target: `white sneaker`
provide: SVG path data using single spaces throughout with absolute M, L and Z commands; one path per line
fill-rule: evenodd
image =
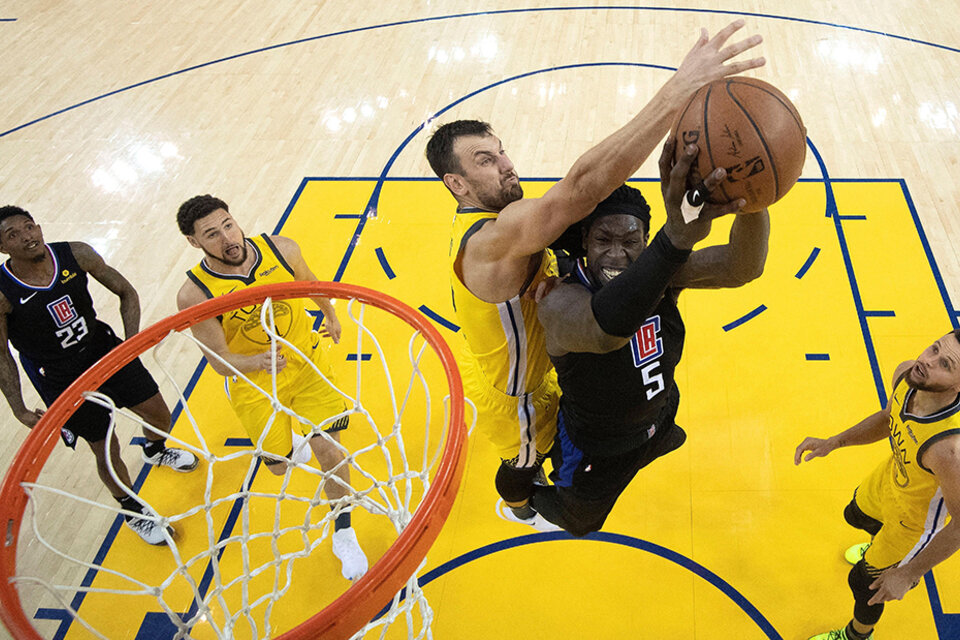
M 368 561 L 357 540 L 355 532 L 352 526 L 335 531 L 331 536 L 333 553 L 342 563 L 342 575 L 350 581 L 357 580 L 365 574 L 368 568 Z
M 495 508 L 497 515 L 505 520 L 530 526 L 540 532 L 546 532 L 563 531 L 562 527 L 548 521 L 541 514 L 537 513 L 532 517 L 527 519 L 523 519 L 518 517 L 509 506 L 505 505 L 502 499 L 498 499 Z
M 196 455 L 191 452 L 177 448 L 167 448 L 154 455 L 149 457 L 142 451 L 142 458 L 145 463 L 157 466 L 168 467 L 179 472 L 188 472 L 194 470 L 198 465 L 199 460 Z
M 313 452 L 309 443 L 305 443 L 307 438 L 294 432 L 292 436 L 293 452 L 291 460 L 295 463 L 307 465 L 309 464 L 313 457 Z
M 125 524 L 136 533 L 147 543 L 153 545 L 163 545 L 168 544 L 163 534 L 163 529 L 160 524 L 149 518 L 132 516 L 125 519 Z M 171 538 L 174 534 L 174 530 L 168 526 L 167 531 Z

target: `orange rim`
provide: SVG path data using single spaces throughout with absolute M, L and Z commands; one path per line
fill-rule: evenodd
M 438 535 L 449 513 L 463 474 L 466 437 L 462 383 L 453 355 L 438 330 L 413 308 L 386 294 L 360 286 L 341 283 L 298 281 L 250 288 L 206 301 L 153 324 L 119 345 L 70 385 L 33 428 L 21 446 L 0 487 L 0 522 L 6 523 L 6 536 L 0 552 L 0 618 L 14 637 L 20 639 L 42 640 L 24 613 L 13 579 L 16 574 L 16 553 L 20 528 L 27 501 L 21 482 L 35 482 L 59 437 L 59 428 L 83 402 L 82 391 L 97 388 L 126 364 L 160 342 L 172 331 L 180 332 L 197 323 L 237 308 L 252 300 L 297 298 L 314 295 L 357 300 L 392 313 L 420 332 L 439 357 L 446 376 L 451 398 L 449 424 L 443 451 L 434 479 L 409 523 L 394 543 L 365 575 L 322 611 L 280 636 L 277 640 L 299 640 L 319 637 L 337 640 L 349 638 L 374 617 L 405 584 L 415 571 Z

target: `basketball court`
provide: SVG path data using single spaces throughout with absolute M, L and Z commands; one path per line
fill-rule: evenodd
M 746 2 L 670 7 L 413 3 L 398 8 L 361 3 L 148 7 L 111 2 L 88 8 L 16 2 L 1 11 L 0 31 L 17 46 L 1 64 L 11 89 L 0 119 L 1 204 L 16 203 L 32 212 L 50 240 L 86 240 L 140 291 L 144 327 L 172 314 L 185 271 L 202 257 L 179 234 L 173 219 L 178 204 L 198 192 L 221 196 L 248 235 L 269 231 L 296 238 L 317 277 L 380 290 L 421 311 L 452 346 L 458 339 L 446 261 L 454 203 L 422 158 L 431 123 L 474 117 L 490 120 L 516 166 L 527 197 L 540 196 L 589 147 L 632 117 L 678 64 L 701 24 L 714 32 L 738 15 L 763 38 L 768 65 L 753 75 L 776 85 L 796 103 L 809 133 L 803 178 L 772 210 L 769 258 L 762 278 L 736 290 L 686 291 L 679 298 L 688 336 L 677 375 L 686 445 L 639 473 L 599 533 L 580 540 L 503 521 L 494 514 L 496 454 L 478 433 L 469 439 L 464 478 L 451 512 L 419 575 L 437 638 L 802 638 L 846 623 L 853 609 L 842 551 L 861 539 L 841 516 L 857 483 L 890 451 L 885 441 L 794 467 L 793 449 L 806 435 L 829 436 L 852 425 L 885 404 L 894 368 L 957 324 L 960 276 L 955 167 L 960 156 L 960 94 L 952 82 L 960 57 L 959 11 L 941 5 L 882 1 L 873 16 L 818 1 L 802 7 Z M 59 505 L 53 497 L 41 518 L 76 557 L 155 582 L 170 573 L 170 551 L 147 547 L 105 511 Z M 184 342 L 169 348 L 172 381 L 160 385 L 171 408 L 177 400 L 172 382 L 186 391 L 190 411 L 178 410 L 173 435 L 195 444 L 190 415 L 200 422 L 209 451 L 226 458 L 251 446 L 223 394 L 223 379 L 202 363 L 197 346 Z M 62 597 L 107 638 L 173 638 L 156 599 L 97 592 L 117 585 L 116 576 L 50 558 L 29 563 L 39 573 L 94 588 Z M 960 558 L 938 565 L 902 602 L 889 603 L 874 637 L 930 640 L 960 637 Z M 294 562 L 288 592 L 271 613 L 274 636 L 314 614 L 348 587 L 326 541 Z M 140 471 L 139 446 L 124 452 L 142 496 L 172 514 L 201 502 L 207 475 Z M 371 411 L 390 413 L 371 342 L 358 346 L 347 305 L 337 303 L 349 339 L 328 347 L 339 381 L 350 387 L 358 369 L 372 387 L 364 392 Z M 111 504 L 88 453 L 58 446 L 43 472 L 93 501 Z M 49 595 L 31 587 L 24 611 L 45 638 L 96 638 Z M 226 501 L 208 515 L 178 522 L 178 535 L 189 557 L 212 537 L 230 537 L 248 525 Z M 357 509 L 353 526 L 372 559 L 385 552 L 390 539 L 374 516 Z M 217 464 L 216 485 L 227 496 L 246 482 L 250 459 L 242 455 Z M 664 220 L 654 156 L 634 177 L 653 208 L 653 228 Z M 184 577 L 163 595 L 171 611 L 190 613 L 192 590 Z M 26 431 L 5 409 L 8 444 L 0 459 L 8 467 Z M 408 335 L 377 321 L 377 335 L 390 353 L 406 352 Z M 228 546 L 218 563 L 225 580 L 240 574 L 247 557 Z M 102 318 L 119 328 L 115 297 L 98 288 L 94 298 Z M 277 493 L 283 480 L 258 469 L 251 490 Z M 317 477 L 295 469 L 289 484 L 308 494 Z M 269 529 L 277 515 L 272 506 L 247 512 Z M 199 562 L 187 572 L 198 585 L 205 581 L 210 563 Z M 285 503 L 281 521 L 303 519 L 303 508 Z M 730 222 L 720 221 L 707 243 L 725 240 Z M 265 637 L 243 622 L 234 637 Z M 363 426 L 355 419 L 343 442 L 349 446 Z M 140 430 L 122 423 L 117 431 L 129 442 Z M 274 580 L 268 571 L 251 582 L 251 590 Z M 400 619 L 386 637 L 408 637 Z M 200 624 L 194 637 L 215 637 Z

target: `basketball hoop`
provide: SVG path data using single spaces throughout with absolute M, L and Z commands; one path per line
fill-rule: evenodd
M 388 457 L 389 477 L 375 479 L 378 488 L 420 480 L 423 490 L 406 488 L 406 502 L 398 500 L 399 517 L 390 519 L 398 534 L 395 540 L 365 574 L 325 608 L 277 637 L 287 640 L 313 638 L 346 639 L 371 627 L 373 618 L 389 604 L 395 607 L 405 599 L 397 595 L 405 585 L 409 601 L 411 587 L 417 588 L 416 575 L 450 511 L 463 473 L 465 455 L 464 396 L 454 357 L 438 331 L 417 311 L 390 296 L 360 286 L 322 282 L 293 282 L 246 289 L 203 302 L 152 325 L 121 344 L 80 377 L 54 403 L 26 438 L 0 488 L 0 516 L 7 532 L 0 553 L 0 617 L 15 639 L 38 640 L 42 638 L 26 616 L 17 582 L 43 583 L 37 579 L 17 575 L 17 549 L 25 514 L 42 469 L 55 448 L 61 427 L 83 402 L 97 400 L 91 393 L 129 362 L 176 336 L 183 340 L 195 340 L 183 332 L 195 324 L 245 306 L 262 303 L 272 316 L 272 301 L 319 296 L 348 300 L 347 314 L 357 325 L 357 389 L 354 397 L 341 391 L 356 404 L 348 411 L 369 417 L 360 395 L 360 342 L 372 341 L 385 364 L 387 357 L 363 318 L 367 307 L 383 310 L 413 331 L 407 348 L 411 373 L 405 395 L 394 393 L 389 368 L 385 375 L 390 387 L 395 429 L 402 425 L 409 398 L 414 392 L 426 395 L 426 409 L 420 411 L 427 421 L 421 469 L 407 459 L 408 436 L 397 435 L 394 445 L 403 455 L 403 469 L 394 474 Z M 421 359 L 432 350 L 443 376 L 445 429 L 434 451 L 429 441 L 431 407 Z M 214 462 L 224 461 L 209 451 L 195 424 L 201 445 L 188 445 L 208 464 L 205 468 L 212 478 Z M 190 516 L 193 505 L 184 504 L 184 513 L 165 517 L 170 523 Z M 330 522 L 322 526 L 308 523 L 309 533 L 325 536 Z M 359 496 L 351 508 L 366 508 L 372 493 Z M 169 438 L 184 447 L 182 429 Z M 418 504 L 408 505 L 410 493 L 421 496 Z M 382 434 L 374 427 L 381 445 L 392 436 Z M 296 557 L 302 557 L 316 546 L 314 542 Z M 291 473 L 289 469 L 283 485 L 285 491 Z M 429 624 L 432 611 L 422 616 Z M 266 324 L 264 330 L 278 340 Z M 177 387 L 182 402 L 187 398 Z M 171 554 L 180 559 L 176 547 Z M 358 468 L 366 477 L 371 472 Z M 76 561 L 86 567 L 90 562 Z

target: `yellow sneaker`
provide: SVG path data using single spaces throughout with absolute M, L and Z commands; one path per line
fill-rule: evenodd
M 852 565 L 855 564 L 861 560 L 872 543 L 868 542 L 858 544 L 851 547 L 845 551 L 844 556 L 845 560 Z

